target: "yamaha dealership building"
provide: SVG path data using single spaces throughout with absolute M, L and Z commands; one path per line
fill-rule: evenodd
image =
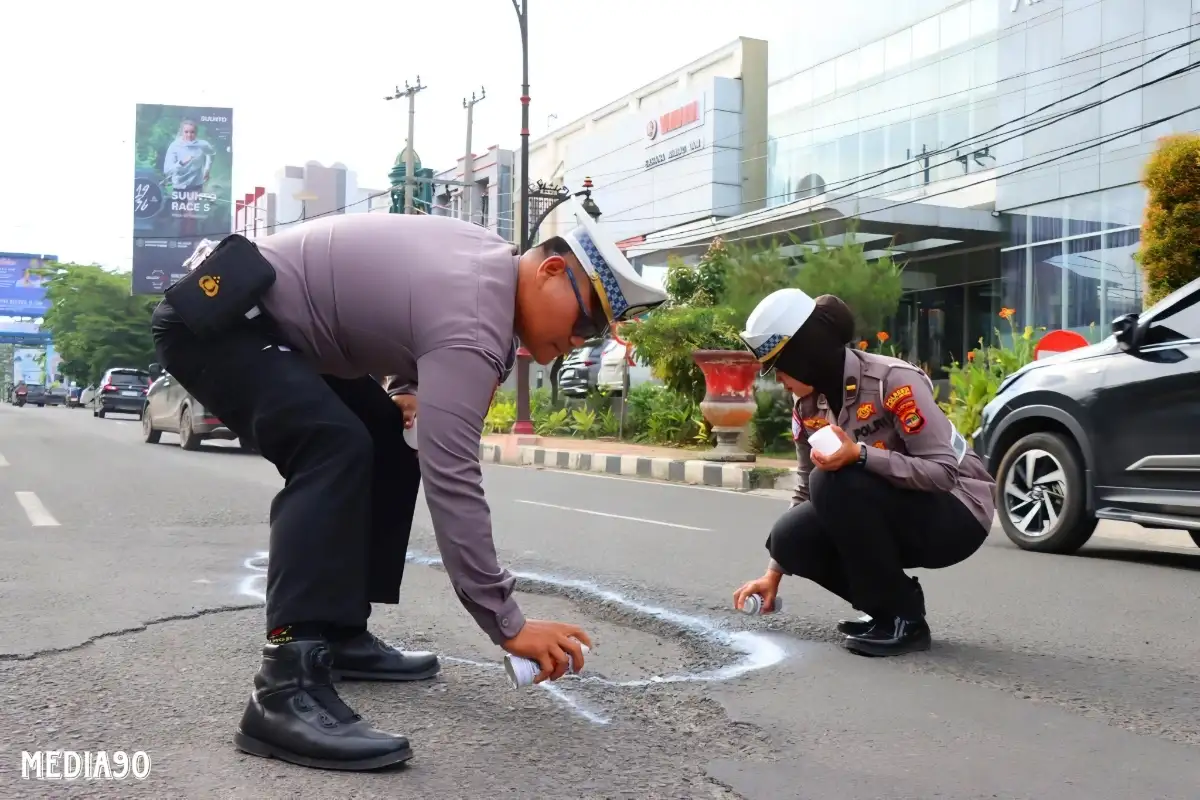
M 899 350 L 934 374 L 992 334 L 1000 308 L 1013 308 L 1017 325 L 1105 332 L 1111 319 L 1142 307 L 1142 286 L 1135 259 L 1145 195 L 1139 176 L 1159 137 L 1200 129 L 1200 113 L 1185 110 L 1200 103 L 1200 41 L 1200 0 L 849 0 L 838 11 L 854 30 L 819 32 L 803 19 L 768 43 L 746 38 L 532 143 L 530 177 L 577 186 L 591 176 L 602 218 L 644 274 L 660 274 L 671 254 L 695 262 L 715 236 L 750 242 L 776 240 L 797 256 L 820 236 L 832 245 L 854 236 L 873 258 L 889 256 L 904 264 L 904 298 L 889 332 Z M 543 236 L 568 222 L 551 217 L 542 228 Z

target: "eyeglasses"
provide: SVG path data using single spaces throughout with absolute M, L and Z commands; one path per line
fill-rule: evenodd
M 572 270 L 568 267 L 565 271 L 577 300 L 579 312 L 572 331 L 572 335 L 585 340 L 599 337 L 607 331 L 609 324 L 605 318 L 596 319 L 589 310 L 589 305 L 584 299 Z

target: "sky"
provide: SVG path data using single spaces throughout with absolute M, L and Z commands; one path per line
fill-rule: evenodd
M 360 187 L 387 189 L 387 173 L 406 136 L 407 102 L 383 100 L 406 81 L 427 86 L 416 98 L 416 149 L 424 165 L 438 171 L 451 167 L 466 149 L 464 98 L 484 87 L 488 96 L 475 107 L 473 151 L 520 147 L 521 38 L 512 0 L 281 2 L 277 0 L 208 0 L 196 3 L 58 1 L 51 3 L 12 2 L 4 11 L 4 66 L 0 76 L 0 252 L 55 254 L 62 260 L 129 270 L 132 246 L 133 129 L 138 102 L 233 108 L 235 197 L 260 185 L 274 191 L 276 171 L 288 164 L 341 162 L 357 173 Z M 801 24 L 804 8 L 824 5 L 820 0 L 529 0 L 531 134 L 534 139 L 742 36 L 773 39 L 782 27 Z

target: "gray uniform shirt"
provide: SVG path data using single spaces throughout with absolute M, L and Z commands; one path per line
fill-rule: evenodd
M 486 229 L 455 219 L 431 216 L 366 213 L 322 218 L 255 241 L 263 255 L 277 270 L 277 280 L 260 303 L 290 345 L 308 358 L 320 373 L 345 378 L 385 376 L 389 393 L 419 393 L 418 454 L 425 494 L 443 562 L 460 601 L 494 642 L 500 643 L 520 631 L 525 619 L 512 596 L 515 579 L 499 565 L 492 538 L 490 511 L 483 492 L 479 452 L 483 422 L 495 390 L 513 364 L 517 259 L 512 245 Z
M 994 482 L 981 461 L 934 400 L 932 382 L 923 371 L 903 360 L 847 349 L 841 413 L 834 415 L 824 396 L 811 395 L 796 401 L 793 416 L 793 432 L 798 458 L 797 483 L 792 505 L 809 500 L 808 481 L 813 465 L 808 437 L 824 426 L 838 424 L 852 440 L 867 445 L 866 469 L 905 489 L 949 493 L 960 500 L 985 529 L 991 528 L 994 511 Z M 772 569 L 785 571 L 772 559 Z

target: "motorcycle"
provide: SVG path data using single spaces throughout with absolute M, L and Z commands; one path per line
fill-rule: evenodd
M 23 388 L 18 388 L 15 393 L 16 400 L 16 404 L 19 408 L 26 404 L 27 394 L 27 390 Z

